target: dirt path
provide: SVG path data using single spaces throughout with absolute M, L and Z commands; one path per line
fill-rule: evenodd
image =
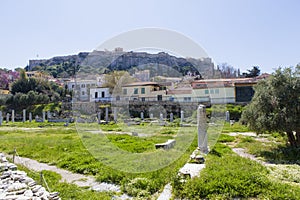
M 160 194 L 157 200 L 167 200 L 171 199 L 172 195 L 172 187 L 170 183 L 168 183 L 164 188 L 163 192 Z
M 15 164 L 20 164 L 31 170 L 33 170 L 39 172 L 43 170 L 46 170 L 55 172 L 61 175 L 62 177 L 61 181 L 64 182 L 71 183 L 75 184 L 80 187 L 88 187 L 93 190 L 101 192 L 102 191 L 104 191 L 121 192 L 120 187 L 120 186 L 112 184 L 104 183 L 100 183 L 96 181 L 94 177 L 75 173 L 62 169 L 44 163 L 40 163 L 37 161 L 32 159 L 21 157 L 16 157 L 15 160 Z M 10 155 L 6 155 L 7 157 L 12 158 L 12 156 Z
M 284 182 L 288 184 L 299 186 L 300 186 L 300 181 L 299 183 L 300 176 L 299 174 L 300 170 L 300 166 L 291 164 L 275 164 L 263 161 L 259 159 L 253 155 L 245 152 L 245 149 L 241 148 L 232 148 L 233 151 L 240 156 L 248 159 L 253 160 L 263 165 L 269 169 L 270 171 L 271 178 L 278 181 Z
M 233 151 L 240 156 L 246 158 L 253 160 L 265 166 L 276 166 L 276 165 L 271 163 L 260 160 L 258 158 L 251 154 L 245 152 L 245 149 L 241 148 L 232 148 Z

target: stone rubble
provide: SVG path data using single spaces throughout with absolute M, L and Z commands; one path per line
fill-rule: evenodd
M 58 192 L 54 192 L 50 193 L 45 188 L 38 184 L 31 178 L 27 176 L 26 172 L 17 170 L 17 166 L 7 161 L 6 157 L 0 152 L 0 200 L 61 200 Z

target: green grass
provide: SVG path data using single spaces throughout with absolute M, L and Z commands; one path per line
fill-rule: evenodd
M 40 122 L 35 122 L 34 120 L 31 122 L 27 121 L 23 123 L 24 122 L 19 122 L 11 123 L 13 122 L 6 123 L 5 120 L 2 124 L 1 129 L 4 128 L 4 129 L 7 128 L 15 127 L 16 128 L 40 128 L 47 127 L 58 127 L 56 128 L 64 127 L 64 122 L 55 123 L 47 122 L 42 123 Z M 73 127 L 76 125 L 73 123 L 69 123 L 69 124 L 68 128 Z
M 63 124 L 56 124 L 39 128 L 38 123 L 15 123 L 13 127 L 9 124 L 0 128 L 1 151 L 12 153 L 15 147 L 21 156 L 27 157 L 78 173 L 96 176 L 97 180 L 121 185 L 122 191 L 145 200 L 155 193 L 162 190 L 163 186 L 169 182 L 173 183 L 175 195 L 180 198 L 195 199 L 205 198 L 210 199 L 229 199 L 234 197 L 243 198 L 296 199 L 299 195 L 299 187 L 288 185 L 269 178 L 270 172 L 264 167 L 253 161 L 239 157 L 233 153 L 229 147 L 221 143 L 238 142 L 237 147 L 245 148 L 251 153 L 262 156 L 262 152 L 270 152 L 270 157 L 275 156 L 272 152 L 276 152 L 279 148 L 277 156 L 292 156 L 295 152 L 287 150 L 279 149 L 285 140 L 276 133 L 269 144 L 257 141 L 250 137 L 240 136 L 235 137 L 224 134 L 218 135 L 222 126 L 209 127 L 209 143 L 211 147 L 217 142 L 206 159 L 206 167 L 201 173 L 201 177 L 190 180 L 184 184 L 177 179 L 178 170 L 187 162 L 191 153 L 197 147 L 196 127 L 165 127 L 148 124 L 128 126 L 124 124 L 117 124 L 99 125 L 95 123 L 91 124 L 72 124 L 68 127 L 64 127 Z M 99 194 L 65 183 L 57 183 L 58 175 L 50 172 L 45 172 L 45 176 L 49 180 L 52 190 L 60 191 L 64 199 L 100 199 L 98 195 L 103 195 L 103 199 L 109 198 L 109 194 Z M 164 142 L 174 137 L 179 145 L 169 150 L 156 150 L 153 144 Z M 229 124 L 225 124 L 225 130 L 229 132 L 233 130 L 245 130 L 246 128 L 236 123 L 232 128 Z M 144 158 L 144 162 L 135 165 L 134 160 Z M 288 175 L 283 173 L 281 180 L 292 179 Z M 159 169 L 155 171 L 150 170 L 156 163 Z M 131 136 L 131 132 L 137 132 L 139 137 Z M 140 171 L 132 172 L 136 167 L 140 167 Z M 139 157 L 141 152 L 145 153 L 146 157 Z M 170 158 L 176 158 L 173 163 Z M 113 166 L 110 162 L 115 162 Z M 296 157 L 293 161 L 300 158 Z M 110 151 L 113 149 L 118 151 Z
M 252 137 L 239 136 L 238 140 L 237 138 L 238 143 L 235 147 L 244 148 L 249 153 L 262 158 L 266 161 L 277 164 L 296 164 L 300 165 L 300 148 L 296 148 L 289 146 L 286 142 L 286 136 L 280 136 L 277 134 L 270 134 L 267 139 L 269 140 L 269 142 L 265 142 L 256 140 Z
M 223 134 L 221 134 L 218 139 L 218 142 L 224 143 L 228 142 L 232 142 L 235 141 L 235 137 L 229 135 Z
M 74 125 L 67 127 L 57 125 L 40 128 L 35 124 L 15 123 L 13 128 L 8 126 L 0 130 L 0 139 L 1 141 L 0 152 L 12 153 L 15 147 L 19 155 L 25 157 L 31 158 L 41 162 L 47 163 L 78 173 L 96 176 L 98 181 L 104 181 L 121 185 L 124 191 L 134 195 L 150 195 L 162 189 L 164 185 L 172 180 L 176 175 L 179 169 L 188 160 L 191 153 L 195 148 L 197 143 L 195 137 L 191 137 L 190 141 L 187 140 L 186 136 L 191 135 L 195 136 L 195 129 L 188 127 L 179 131 L 176 127 L 172 128 L 168 127 L 152 126 L 150 130 L 146 127 L 139 126 L 135 127 L 127 127 L 121 124 L 122 130 L 124 127 L 129 131 L 137 130 L 146 135 L 142 137 L 137 137 L 112 133 L 108 133 L 108 129 L 116 130 L 121 127 L 117 125 L 100 125 L 107 128 L 104 134 L 93 134 L 86 131 L 99 129 L 99 125 L 95 124 L 78 126 L 79 134 L 76 131 Z M 141 173 L 133 173 L 117 170 L 105 162 L 101 162 L 91 155 L 85 147 L 96 148 L 100 147 L 104 150 L 111 147 L 111 143 L 116 148 L 122 149 L 125 152 L 129 152 L 131 157 L 127 158 L 120 155 L 116 155 L 121 161 L 118 166 L 120 169 L 127 168 L 132 171 L 131 167 L 128 163 L 129 159 L 133 159 L 141 152 L 151 152 L 149 153 L 157 152 L 153 156 L 143 162 L 144 167 L 150 167 L 155 162 L 150 162 L 150 160 L 157 162 L 161 166 L 156 171 Z M 168 151 L 155 149 L 153 144 L 164 142 L 173 137 L 177 137 L 178 144 L 182 144 L 176 149 Z M 130 184 L 138 177 L 146 178 L 148 186 L 139 188 L 139 185 L 134 184 L 139 192 L 137 193 L 128 189 Z M 60 187 L 65 187 L 70 191 L 77 188 L 65 185 Z M 171 131 L 177 134 L 165 134 L 165 131 Z M 105 158 L 107 151 L 101 151 Z M 170 161 L 171 156 L 177 159 Z M 106 140 L 112 141 L 107 145 Z M 80 199 L 88 199 L 86 198 L 77 198 Z M 73 199 L 69 197 L 66 199 Z M 189 142 L 192 142 L 191 146 Z
M 122 149 L 133 153 L 137 153 L 150 152 L 155 150 L 155 144 L 164 142 L 171 138 L 172 137 L 167 136 L 161 137 L 163 136 L 151 137 L 146 137 L 142 138 L 138 137 L 133 137 L 128 135 L 112 134 L 111 135 L 107 135 L 107 137 L 111 143 Z
M 139 137 L 116 133 L 118 134 L 99 131 L 82 129 L 79 133 L 83 143 L 96 158 L 100 161 L 113 168 L 121 171 L 138 173 L 151 171 L 155 169 L 159 169 L 169 165 L 176 160 L 180 158 L 180 156 L 184 154 L 196 137 L 196 131 L 195 127 L 187 127 L 178 129 L 174 128 L 175 134 L 160 134 L 167 128 L 159 126 L 151 126 L 150 132 L 147 127 L 135 126 L 138 128 L 131 130 L 135 130 L 138 133 Z M 170 150 L 155 149 L 155 144 L 164 142 L 172 138 L 176 139 L 176 145 Z M 130 130 L 122 133 L 127 133 L 131 134 Z M 144 152 L 143 155 L 139 153 Z M 96 134 L 91 134 L 92 132 Z
M 299 199 L 300 195 L 300 186 L 294 186 L 284 183 L 274 181 L 268 178 L 269 172 L 266 168 L 256 162 L 239 156 L 235 154 L 225 145 L 217 144 L 213 150 L 213 153 L 208 155 L 206 161 L 206 168 L 202 170 L 199 178 L 191 179 L 184 183 L 175 178 L 173 184 L 175 196 L 182 199 L 220 199 L 247 198 L 270 199 Z
M 238 122 L 234 123 L 231 127 L 230 123 L 226 123 L 228 122 L 224 123 L 224 127 L 223 128 L 222 133 L 239 132 L 248 132 L 250 131 L 247 126 L 243 125 Z

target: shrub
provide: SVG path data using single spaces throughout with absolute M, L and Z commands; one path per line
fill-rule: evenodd
M 123 191 L 132 196 L 141 197 L 147 197 L 151 195 L 153 193 L 150 193 L 156 190 L 155 186 L 152 181 L 146 178 L 135 178 L 123 186 Z
M 161 131 L 160 134 L 171 134 L 169 135 L 175 134 L 174 130 L 169 129 L 165 129 Z
M 235 137 L 233 136 L 223 134 L 222 133 L 218 139 L 218 142 L 226 143 L 227 142 L 233 142 L 235 139 Z
M 187 181 L 179 191 L 176 185 L 174 185 L 176 195 L 181 198 L 194 199 L 212 198 L 214 196 L 219 196 L 221 195 L 227 198 L 241 197 L 244 198 L 255 197 L 260 194 L 265 192 L 265 188 L 267 188 L 270 183 L 266 176 L 268 171 L 260 165 L 254 162 L 238 156 L 233 154 L 226 153 L 227 149 L 223 145 L 219 146 L 216 145 L 215 151 L 218 152 L 219 148 L 223 150 L 223 157 L 213 157 L 209 156 L 206 164 L 206 168 L 201 172 L 201 176 Z
M 210 152 L 210 154 L 215 155 L 221 157 L 224 155 L 232 152 L 231 148 L 226 145 L 220 143 L 216 143 L 214 147 Z
M 255 141 L 252 137 L 248 136 L 244 137 L 241 139 L 241 142 L 246 143 L 253 143 Z
M 228 111 L 230 112 L 230 119 L 233 120 L 238 121 L 241 117 L 242 113 L 244 109 L 244 106 L 242 105 L 227 104 L 226 106 L 222 105 L 215 105 L 206 109 L 206 113 L 208 117 L 211 117 L 212 115 L 220 117 L 224 117 L 225 120 L 225 112 Z

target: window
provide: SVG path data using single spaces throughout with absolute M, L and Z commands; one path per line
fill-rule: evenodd
M 210 94 L 214 94 L 214 89 L 210 89 Z
M 145 101 L 145 97 L 143 97 L 142 96 L 141 101 Z
M 209 94 L 209 90 L 206 89 L 205 92 L 205 94 Z
M 82 95 L 85 95 L 85 93 L 86 92 L 82 91 Z
M 134 88 L 134 94 L 138 94 L 138 88 Z
M 85 84 L 83 84 L 82 83 L 81 88 L 85 88 Z
M 157 101 L 162 101 L 162 95 L 157 95 Z
M 72 90 L 75 86 L 76 85 L 72 85 Z
M 98 98 L 98 92 L 95 92 L 95 98 Z
M 219 89 L 215 89 L 215 94 L 219 94 Z
M 190 102 L 191 101 L 191 97 L 184 97 L 184 101 L 186 102 Z
M 123 95 L 127 95 L 127 89 L 123 89 Z
M 141 94 L 145 94 L 145 88 L 141 88 Z

